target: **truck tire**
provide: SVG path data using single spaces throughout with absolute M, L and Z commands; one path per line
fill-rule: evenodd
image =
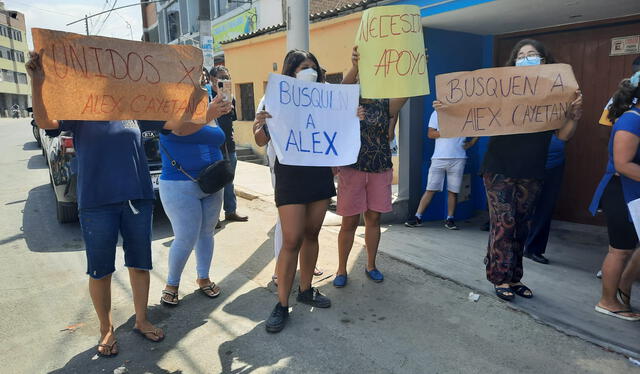
M 32 126 L 32 129 L 33 135 L 36 140 L 37 144 L 39 148 L 42 148 L 42 144 L 38 127 Z
M 78 221 L 78 211 L 77 204 L 66 204 L 57 202 L 57 219 L 60 224 L 75 222 Z

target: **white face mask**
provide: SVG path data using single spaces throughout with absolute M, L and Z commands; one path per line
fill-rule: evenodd
M 318 74 L 313 68 L 308 68 L 298 72 L 295 77 L 304 81 L 311 82 L 317 82 Z

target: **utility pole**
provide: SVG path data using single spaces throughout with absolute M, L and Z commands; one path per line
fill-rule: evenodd
M 86 35 L 89 36 L 89 30 L 88 21 L 88 17 L 85 13 L 84 21 L 85 23 L 85 27 Z
M 309 50 L 309 0 L 287 0 L 287 13 L 286 17 L 287 31 L 287 50 L 298 49 Z

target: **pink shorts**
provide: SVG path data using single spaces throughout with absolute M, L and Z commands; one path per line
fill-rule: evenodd
M 392 211 L 392 187 L 393 173 L 392 169 L 377 173 L 366 172 L 360 171 L 351 167 L 340 167 L 338 177 L 337 206 L 337 214 L 341 216 L 354 216 L 365 212 L 369 210 L 381 213 L 386 213 Z

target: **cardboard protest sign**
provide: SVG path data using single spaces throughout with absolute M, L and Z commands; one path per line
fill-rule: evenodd
M 356 43 L 360 56 L 358 67 L 361 87 L 361 94 L 363 98 L 391 98 L 408 97 L 425 95 L 430 93 L 427 67 L 427 62 L 421 20 L 420 9 L 416 6 L 396 5 L 398 6 L 381 6 L 368 9 L 363 13 L 356 39 Z
M 440 133 L 442 137 L 470 137 L 540 132 L 560 128 L 566 121 L 571 102 L 577 98 L 575 92 L 579 88 L 571 66 L 566 64 L 543 64 L 536 66 L 490 68 L 467 72 L 458 72 L 436 76 L 437 99 L 444 104 L 438 111 Z
M 286 165 L 305 166 L 342 166 L 356 163 L 360 147 L 360 127 L 357 111 L 359 100 L 359 85 L 338 85 L 308 82 L 282 75 L 271 73 L 269 79 L 264 100 L 265 108 L 272 117 L 266 120 L 273 145 L 279 162 Z
M 208 103 L 207 92 L 200 87 L 200 76 L 202 72 L 202 52 L 195 47 L 179 45 L 164 45 L 77 34 L 34 28 L 32 32 L 36 51 L 40 53 L 45 76 L 42 94 L 49 118 L 63 120 L 120 120 L 129 119 L 152 120 L 185 120 L 204 121 Z

